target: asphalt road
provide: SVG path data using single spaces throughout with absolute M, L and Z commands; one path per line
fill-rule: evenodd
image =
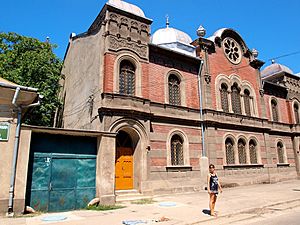
M 300 225 L 300 207 L 292 209 L 291 209 L 281 212 L 277 212 L 268 214 L 264 214 L 257 217 L 253 219 L 247 220 L 239 223 L 239 224 L 248 225 Z
M 213 220 L 202 223 L 200 224 L 211 225 L 215 224 L 222 225 L 229 225 L 227 224 L 234 225 L 300 225 L 300 201 L 295 201 L 293 202 L 270 206 L 270 207 L 257 208 L 228 216 L 217 218 Z

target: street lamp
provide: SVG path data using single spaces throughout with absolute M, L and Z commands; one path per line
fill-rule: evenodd
M 201 60 L 200 63 L 198 75 L 198 86 L 199 98 L 200 114 L 200 118 L 202 141 L 202 157 L 206 157 L 205 140 L 205 133 L 203 121 L 203 106 L 202 95 L 202 91 L 201 86 L 202 88 L 201 74 L 204 62 L 203 59 L 199 59 Z M 205 28 L 204 28 L 201 24 L 197 30 L 197 35 L 199 38 L 198 40 L 199 48 L 201 48 L 200 43 L 200 39 L 205 36 L 206 32 Z

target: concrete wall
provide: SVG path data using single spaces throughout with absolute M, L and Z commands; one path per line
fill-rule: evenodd
M 15 183 L 14 202 L 14 211 L 17 213 L 23 212 L 25 205 L 25 197 L 27 178 L 28 165 L 30 145 L 31 132 L 30 130 L 22 129 L 20 139 L 19 152 L 17 160 L 17 166 Z M 15 138 L 16 120 L 10 123 L 10 134 L 8 142 L 0 142 L 0 147 L 1 151 L 0 158 L 0 188 L 0 213 L 6 213 L 8 208 L 8 203 L 10 182 L 13 154 L 14 144 Z M 7 121 L 8 118 L 4 118 L 2 117 L 0 121 Z
M 71 39 L 69 43 L 69 48 L 64 63 L 62 74 L 65 78 L 64 85 L 61 95 L 64 99 L 65 103 L 63 116 L 64 126 L 66 128 L 95 129 L 95 125 L 91 122 L 93 117 L 97 115 L 97 108 L 95 103 L 99 102 L 99 97 L 102 90 L 102 86 L 101 77 L 103 72 L 101 66 L 103 63 L 103 49 L 104 45 L 102 36 L 103 32 L 99 32 L 98 34 Z

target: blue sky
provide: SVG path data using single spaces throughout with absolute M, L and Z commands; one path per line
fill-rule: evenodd
M 286 1 L 278 0 L 211 0 L 207 1 L 201 0 L 155 0 L 147 1 L 127 0 L 143 9 L 147 17 L 153 19 L 152 29 L 152 33 L 156 30 L 165 26 L 165 17 L 167 13 L 170 18 L 170 26 L 181 30 L 187 33 L 194 39 L 197 37 L 195 31 L 201 23 L 207 29 L 207 37 L 213 34 L 217 29 L 225 27 L 232 28 L 239 32 L 250 49 L 255 48 L 259 51 L 259 58 L 266 61 L 266 66 L 270 64 L 269 59 L 291 53 L 300 51 L 300 0 L 290 0 Z M 0 16 L 0 31 L 6 32 L 10 31 L 44 40 L 49 36 L 52 43 L 56 43 L 58 47 L 54 52 L 61 58 L 63 58 L 67 45 L 69 36 L 71 32 L 80 33 L 85 32 L 99 13 L 106 1 L 104 0 L 50 0 L 46 1 L 36 0 L 16 0 L 12 1 L 3 1 Z M 276 62 L 284 64 L 291 68 L 296 73 L 300 72 L 300 54 L 296 54 L 291 56 L 277 59 Z

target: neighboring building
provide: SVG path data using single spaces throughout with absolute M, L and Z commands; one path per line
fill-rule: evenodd
M 30 105 L 38 100 L 38 96 L 37 89 L 20 86 L 4 79 L 0 77 L 0 151 L 0 213 L 6 212 L 8 211 L 10 191 L 12 187 L 10 186 L 12 177 L 12 172 L 14 157 L 14 149 L 16 145 L 16 136 L 18 118 L 18 107 Z M 20 134 L 20 143 L 19 143 L 16 172 L 14 190 L 14 201 L 15 209 L 20 212 L 23 211 L 25 202 L 25 197 L 26 177 L 28 162 L 30 139 L 30 131 L 22 130 Z M 23 117 L 26 109 L 21 112 Z M 13 100 L 15 95 L 15 103 Z M 20 91 L 17 91 L 18 87 Z
M 31 206 L 37 210 L 44 211 L 64 211 L 74 209 L 84 208 L 96 195 L 101 197 L 101 202 L 107 202 L 107 195 L 110 202 L 114 203 L 114 196 L 109 196 L 104 185 L 106 179 L 113 179 L 106 169 L 105 159 L 109 159 L 109 154 L 101 155 L 106 152 L 101 148 L 114 148 L 116 134 L 110 132 L 88 131 L 39 127 L 24 125 L 20 125 L 25 114 L 30 112 L 27 108 L 39 105 L 39 95 L 37 89 L 18 85 L 1 78 L 0 79 L 0 197 L 0 214 L 8 213 L 11 214 L 24 212 L 26 206 Z M 113 192 L 109 188 L 109 193 Z
M 119 0 L 109 0 L 105 5 L 87 32 L 77 35 L 71 34 L 62 72 L 65 78 L 62 82 L 63 88 L 61 94 L 64 104 L 57 117 L 57 125 L 69 129 L 83 129 L 117 133 L 115 148 L 103 148 L 104 161 L 98 161 L 105 170 L 105 182 L 101 184 L 112 201 L 119 190 L 135 190 L 143 194 L 183 192 L 201 189 L 205 183 L 208 161 L 215 164 L 219 175 L 225 185 L 264 183 L 296 178 L 299 171 L 299 105 L 300 97 L 299 78 L 288 69 L 278 64 L 273 64 L 260 73 L 260 69 L 264 63 L 257 59 L 257 52 L 249 49 L 243 39 L 236 31 L 226 28 L 216 31 L 212 37 L 206 38 L 200 37 L 194 41 L 185 33 L 169 26 L 156 31 L 150 36 L 151 20 L 145 16 L 142 10 L 136 6 Z M 199 92 L 202 96 L 202 118 L 200 112 Z M 201 125 L 206 129 L 202 138 Z M 198 84 L 199 74 L 201 78 L 199 91 Z

